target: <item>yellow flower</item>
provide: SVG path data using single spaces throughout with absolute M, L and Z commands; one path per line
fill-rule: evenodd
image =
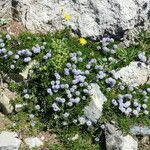
M 64 17 L 66 21 L 70 21 L 71 17 L 70 14 L 66 14 L 68 13 L 64 14 Z
M 80 38 L 79 40 L 81 45 L 83 45 L 87 44 L 87 40 L 84 38 Z

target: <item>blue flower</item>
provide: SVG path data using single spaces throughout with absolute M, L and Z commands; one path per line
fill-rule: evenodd
M 1 49 L 2 53 L 6 53 L 7 52 L 6 48 L 3 48 Z
M 29 94 L 25 94 L 24 97 L 25 99 L 29 99 L 30 95 L 29 97 Z
M 69 75 L 69 69 L 68 68 L 64 68 L 64 73 L 65 75 Z
M 7 55 L 8 54 L 10 56 L 14 55 L 13 54 L 13 52 L 12 51 L 8 51 Z
M 19 59 L 19 55 L 15 55 L 14 57 L 15 59 Z
M 30 62 L 31 61 L 31 57 L 26 57 L 26 59 L 25 57 L 23 61 L 26 62 Z
M 141 60 L 139 61 L 146 62 L 147 59 L 145 55 L 145 52 L 142 52 L 138 54 L 138 58 Z
M 49 58 L 51 57 L 51 53 L 49 52 L 45 55 Z
M 3 58 L 3 59 L 7 59 L 8 57 L 8 55 L 4 55 Z
M 49 56 L 45 55 L 44 54 L 43 59 L 47 60 L 49 58 L 47 57 Z
M 68 63 L 65 65 L 69 68 L 71 68 L 71 63 Z
M 54 76 L 56 77 L 56 79 L 60 80 L 61 76 L 56 72 L 55 74 L 54 72 Z
M 11 36 L 8 34 L 7 33 L 6 38 L 7 40 L 11 40 Z
M 0 43 L 0 46 L 3 47 L 5 46 L 5 43 Z
M 37 54 L 41 52 L 41 50 L 39 46 L 35 46 L 37 47 L 32 47 L 32 49 L 33 53 Z
M 16 67 L 14 65 L 10 65 L 10 68 L 13 69 Z
M 110 87 L 114 87 L 116 83 L 116 80 L 110 77 L 111 78 L 107 78 L 105 81 Z

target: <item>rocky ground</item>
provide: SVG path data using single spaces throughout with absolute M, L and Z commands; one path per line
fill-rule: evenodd
M 92 40 L 99 42 L 102 36 L 110 35 L 116 39 L 120 39 L 117 44 L 120 51 L 117 54 L 117 58 L 107 56 L 107 46 L 103 49 L 106 53 L 106 57 L 101 60 L 109 71 L 106 73 L 111 74 L 110 78 L 107 77 L 104 83 L 95 81 L 90 84 L 92 95 L 90 95 L 90 102 L 84 105 L 83 114 L 79 119 L 80 124 L 86 123 L 86 126 L 80 127 L 80 125 L 74 128 L 70 127 L 61 131 L 61 127 L 57 126 L 57 123 L 51 126 L 51 122 L 46 124 L 41 118 L 33 115 L 32 110 L 26 111 L 30 105 L 25 101 L 21 102 L 24 97 L 18 91 L 16 84 L 19 88 L 20 83 L 28 83 L 30 77 L 33 73 L 32 69 L 40 64 L 36 59 L 41 59 L 41 57 L 36 58 L 32 61 L 23 69 L 18 73 L 5 74 L 1 69 L 0 72 L 0 133 L 0 150 L 26 150 L 31 149 L 48 150 L 61 150 L 69 149 L 76 150 L 80 149 L 95 150 L 101 149 L 112 150 L 150 150 L 150 132 L 149 111 L 150 107 L 149 103 L 150 99 L 149 95 L 150 75 L 150 51 L 149 35 L 145 37 L 144 31 L 148 32 L 150 28 L 150 0 L 136 0 L 138 1 L 129 0 L 126 2 L 120 1 L 104 1 L 82 0 L 81 2 L 73 1 L 61 0 L 56 3 L 55 1 L 44 1 L 20 0 L 3 0 L 0 4 L 0 19 L 3 18 L 6 23 L 0 22 L 0 31 L 9 33 L 15 39 L 13 44 L 9 48 L 17 49 L 22 41 L 24 48 L 28 45 L 31 49 L 30 43 L 25 41 L 26 36 L 26 32 L 30 31 L 36 33 L 44 33 L 51 32 L 69 27 L 70 33 L 82 37 L 86 37 Z M 133 91 L 134 96 L 134 91 L 143 92 L 144 97 L 139 97 L 145 100 L 143 108 L 139 115 L 145 114 L 139 117 L 136 111 L 133 117 L 122 109 L 118 112 L 115 108 L 119 103 L 119 99 L 115 98 L 117 90 L 126 91 L 126 86 L 128 87 L 129 93 Z M 87 44 L 84 38 L 80 42 L 81 47 L 76 44 L 74 47 L 72 42 L 66 44 L 73 49 L 76 48 L 81 48 L 81 51 L 92 49 L 89 53 L 90 58 L 94 56 L 98 59 L 100 57 L 93 49 L 99 50 L 99 46 L 90 46 L 94 43 Z M 37 45 L 39 35 L 27 36 L 29 42 L 32 38 Z M 104 86 L 108 84 L 115 85 L 117 81 L 118 87 L 113 90 L 109 87 Z M 143 32 L 143 37 L 138 39 L 139 30 Z M 17 41 L 18 35 L 25 32 L 25 37 L 23 36 Z M 105 73 L 101 72 L 97 76 L 101 79 Z M 117 63 L 113 65 L 113 59 L 117 59 Z M 41 60 L 41 64 L 44 73 L 44 68 Z M 66 55 L 62 53 L 64 60 Z M 89 46 L 83 48 L 84 44 Z M 61 33 L 58 39 L 61 39 Z M 124 47 L 130 47 L 125 50 Z M 94 75 L 90 74 L 93 79 Z M 89 133 L 92 132 L 94 127 L 94 133 Z M 64 51 L 68 51 L 63 47 Z M 129 44 L 134 44 L 133 47 Z M 83 119 L 86 118 L 87 122 Z M 61 47 L 55 47 L 59 49 Z M 57 46 L 56 42 L 54 45 Z

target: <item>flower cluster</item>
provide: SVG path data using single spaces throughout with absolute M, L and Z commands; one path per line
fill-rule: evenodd
M 117 49 L 118 49 L 118 46 L 116 44 L 112 44 L 114 45 L 110 47 L 109 45 L 112 43 L 114 43 L 114 39 L 113 38 L 105 37 L 104 38 L 103 37 L 101 41 L 102 45 L 101 47 L 98 47 L 98 49 L 102 49 L 102 50 L 104 53 L 115 54 Z
M 32 61 L 36 55 L 37 56 L 38 54 L 42 54 L 42 55 L 44 49 L 45 51 L 45 47 L 46 43 L 44 42 L 42 46 L 41 46 L 37 44 L 30 49 L 23 49 L 16 51 L 8 50 L 6 47 L 7 44 L 5 43 L 9 40 L 11 40 L 11 39 L 10 35 L 7 34 L 4 39 L 0 39 L 0 56 L 5 60 L 10 60 L 9 64 L 9 68 L 13 70 L 13 69 L 17 69 L 17 64 L 20 64 L 21 63 L 25 65 Z M 47 52 L 43 57 L 43 59 L 48 60 L 46 59 L 51 58 L 51 51 Z
M 89 104 L 92 91 L 90 86 L 92 82 L 96 82 L 102 87 L 101 89 L 103 93 L 110 93 L 115 91 L 117 86 L 117 93 L 119 90 L 120 93 L 117 98 L 113 97 L 112 104 L 117 107 L 118 107 L 121 112 L 127 116 L 133 115 L 138 116 L 144 114 L 148 115 L 148 101 L 150 89 L 148 88 L 145 90 L 141 90 L 137 91 L 142 95 L 140 100 L 139 96 L 136 97 L 137 89 L 133 86 L 129 86 L 126 91 L 126 85 L 121 82 L 120 83 L 113 77 L 114 71 L 111 67 L 111 64 L 115 62 L 116 64 L 118 58 L 116 54 L 118 47 L 114 42 L 113 38 L 103 38 L 100 45 L 96 50 L 92 52 L 88 55 L 82 54 L 84 52 L 78 51 L 74 52 L 66 46 L 67 41 L 65 38 L 59 39 L 52 39 L 50 43 L 44 42 L 41 44 L 36 44 L 28 49 L 12 50 L 8 50 L 6 39 L 8 42 L 12 38 L 8 35 L 6 35 L 5 39 L 0 39 L 0 57 L 4 60 L 12 60 L 9 64 L 11 70 L 16 69 L 20 64 L 26 65 L 34 59 L 38 58 L 41 62 L 38 67 L 33 68 L 34 76 L 32 76 L 34 82 L 28 83 L 29 89 L 23 89 L 23 96 L 24 100 L 30 103 L 29 101 L 33 101 L 35 109 L 40 113 L 51 112 L 51 118 L 53 118 L 55 122 L 65 126 L 71 123 L 90 126 L 93 125 L 93 122 L 85 117 L 83 109 Z M 146 62 L 147 60 L 144 52 L 137 55 L 141 62 Z M 88 42 L 83 38 L 79 39 L 80 44 L 84 45 Z M 102 52 L 102 57 L 94 57 L 98 52 Z M 30 119 L 34 118 L 31 114 L 29 117 Z M 39 89 L 43 89 L 39 93 Z
M 136 92 L 132 90 L 133 92 L 133 94 L 125 94 L 123 95 L 119 94 L 117 98 L 112 100 L 112 104 L 115 106 L 117 106 L 122 113 L 128 116 L 130 115 L 134 115 L 138 117 L 138 116 L 143 114 L 148 115 L 149 113 L 148 109 L 147 111 L 148 106 L 147 105 L 149 97 L 148 94 L 149 96 L 149 88 L 146 89 L 148 90 L 143 90 L 139 89 L 138 92 Z M 141 95 L 142 99 L 136 98 L 137 93 Z
M 50 81 L 50 84 L 48 88 L 47 86 L 47 93 L 51 96 L 55 97 L 52 107 L 54 114 L 59 113 L 57 114 L 61 114 L 62 118 L 64 118 L 65 124 L 63 121 L 62 124 L 68 125 L 66 118 L 68 118 L 72 116 L 75 112 L 71 112 L 71 109 L 78 106 L 81 103 L 86 102 L 86 101 L 92 93 L 91 90 L 90 82 L 88 82 L 92 79 L 90 77 L 91 73 L 95 72 L 92 80 L 95 82 L 98 82 L 105 78 L 106 80 L 107 85 L 111 87 L 112 88 L 115 84 L 116 83 L 115 79 L 107 77 L 106 71 L 104 71 L 104 67 L 102 65 L 98 65 L 97 60 L 92 58 L 85 65 L 81 70 L 80 67 L 80 63 L 84 61 L 84 59 L 81 51 L 76 51 L 78 52 L 70 53 L 70 58 L 68 62 L 65 65 L 63 72 L 59 73 L 57 71 L 53 73 L 54 79 L 55 80 Z M 92 122 L 88 119 L 83 116 L 85 115 L 81 115 L 77 114 L 77 118 L 75 118 L 71 121 L 74 123 L 85 124 L 88 126 L 92 125 Z M 64 94 L 59 94 L 59 96 L 55 96 L 58 92 Z M 60 116 L 55 118 L 55 119 L 60 117 Z

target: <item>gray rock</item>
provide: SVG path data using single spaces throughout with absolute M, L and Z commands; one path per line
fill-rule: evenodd
M 135 62 L 131 62 L 128 66 L 122 68 L 118 71 L 117 71 L 113 74 L 116 79 L 120 79 L 125 83 L 130 86 L 137 86 L 145 84 L 150 84 L 150 65 L 144 65 L 146 64 L 138 61 Z
M 123 141 L 121 150 L 138 150 L 138 145 L 137 141 L 132 138 L 132 136 L 128 135 L 126 137 L 125 135 L 122 139 L 122 141 Z
M 21 75 L 23 79 L 24 80 L 28 78 L 28 74 L 29 76 L 31 72 L 31 69 L 36 65 L 38 65 L 38 62 L 35 60 L 34 60 L 30 62 L 25 69 L 26 70 L 22 70 L 24 71 L 18 74 Z
M 10 79 L 16 82 L 22 82 L 22 81 L 27 79 L 30 74 L 31 76 L 32 72 L 32 68 L 36 65 L 38 65 L 38 62 L 35 60 L 32 61 L 27 65 L 23 71 L 18 74 L 13 73 L 9 73 L 8 75 Z
M 11 103 L 13 99 L 14 100 L 16 97 L 16 93 L 14 93 L 5 88 L 6 89 L 1 89 L 0 87 L 0 109 L 2 112 L 2 113 L 7 115 L 8 114 L 12 113 L 13 111 L 13 107 Z
M 99 119 L 102 114 L 103 106 L 104 102 L 107 101 L 106 97 L 104 95 L 101 91 L 99 86 L 97 85 L 99 84 L 93 83 L 91 85 L 92 90 L 91 88 L 92 92 L 91 99 L 92 99 L 89 105 L 84 108 L 84 115 L 89 119 L 94 122 L 95 122 Z
M 118 130 L 117 129 L 114 125 L 110 124 L 106 124 L 105 127 L 105 131 L 106 145 L 107 150 L 111 150 L 115 149 L 116 150 L 120 150 L 122 142 L 122 132 L 121 132 Z
M 1 0 L 0 3 L 0 18 L 11 18 L 12 14 L 11 7 L 12 9 L 11 5 L 12 7 L 11 3 L 12 4 L 11 0 Z
M 138 145 L 137 141 L 133 139 L 130 135 L 124 136 L 123 135 L 121 131 L 117 129 L 114 125 L 110 124 L 106 124 L 105 127 L 105 132 L 106 142 L 106 146 L 107 150 L 136 150 L 138 149 Z
M 14 132 L 10 132 L 4 131 L 0 134 L 0 150 L 18 150 L 20 146 L 21 142 L 22 141 L 18 138 L 18 134 Z
M 15 107 L 15 111 L 18 112 L 22 110 L 26 105 L 27 107 L 27 104 L 25 103 L 21 104 L 16 104 Z
M 73 0 L 37 0 L 33 2 L 33 0 L 12 0 L 16 3 L 15 8 L 17 11 L 17 16 L 26 28 L 34 32 L 44 32 L 56 30 L 63 29 L 67 26 L 69 26 L 75 31 L 82 36 L 87 37 L 92 37 L 96 38 L 107 33 L 115 35 L 120 33 L 123 34 L 127 31 L 131 30 L 137 27 L 147 30 L 150 28 L 150 18 L 149 14 L 150 10 L 150 0 L 129 0 L 125 1 L 121 0 L 108 0 L 110 1 L 102 0 L 79 0 L 81 1 Z M 64 18 L 65 14 L 72 16 L 68 22 Z
M 35 137 L 30 137 L 25 139 L 25 143 L 29 146 L 30 149 L 37 147 L 39 147 L 43 145 L 43 143 L 39 138 Z

